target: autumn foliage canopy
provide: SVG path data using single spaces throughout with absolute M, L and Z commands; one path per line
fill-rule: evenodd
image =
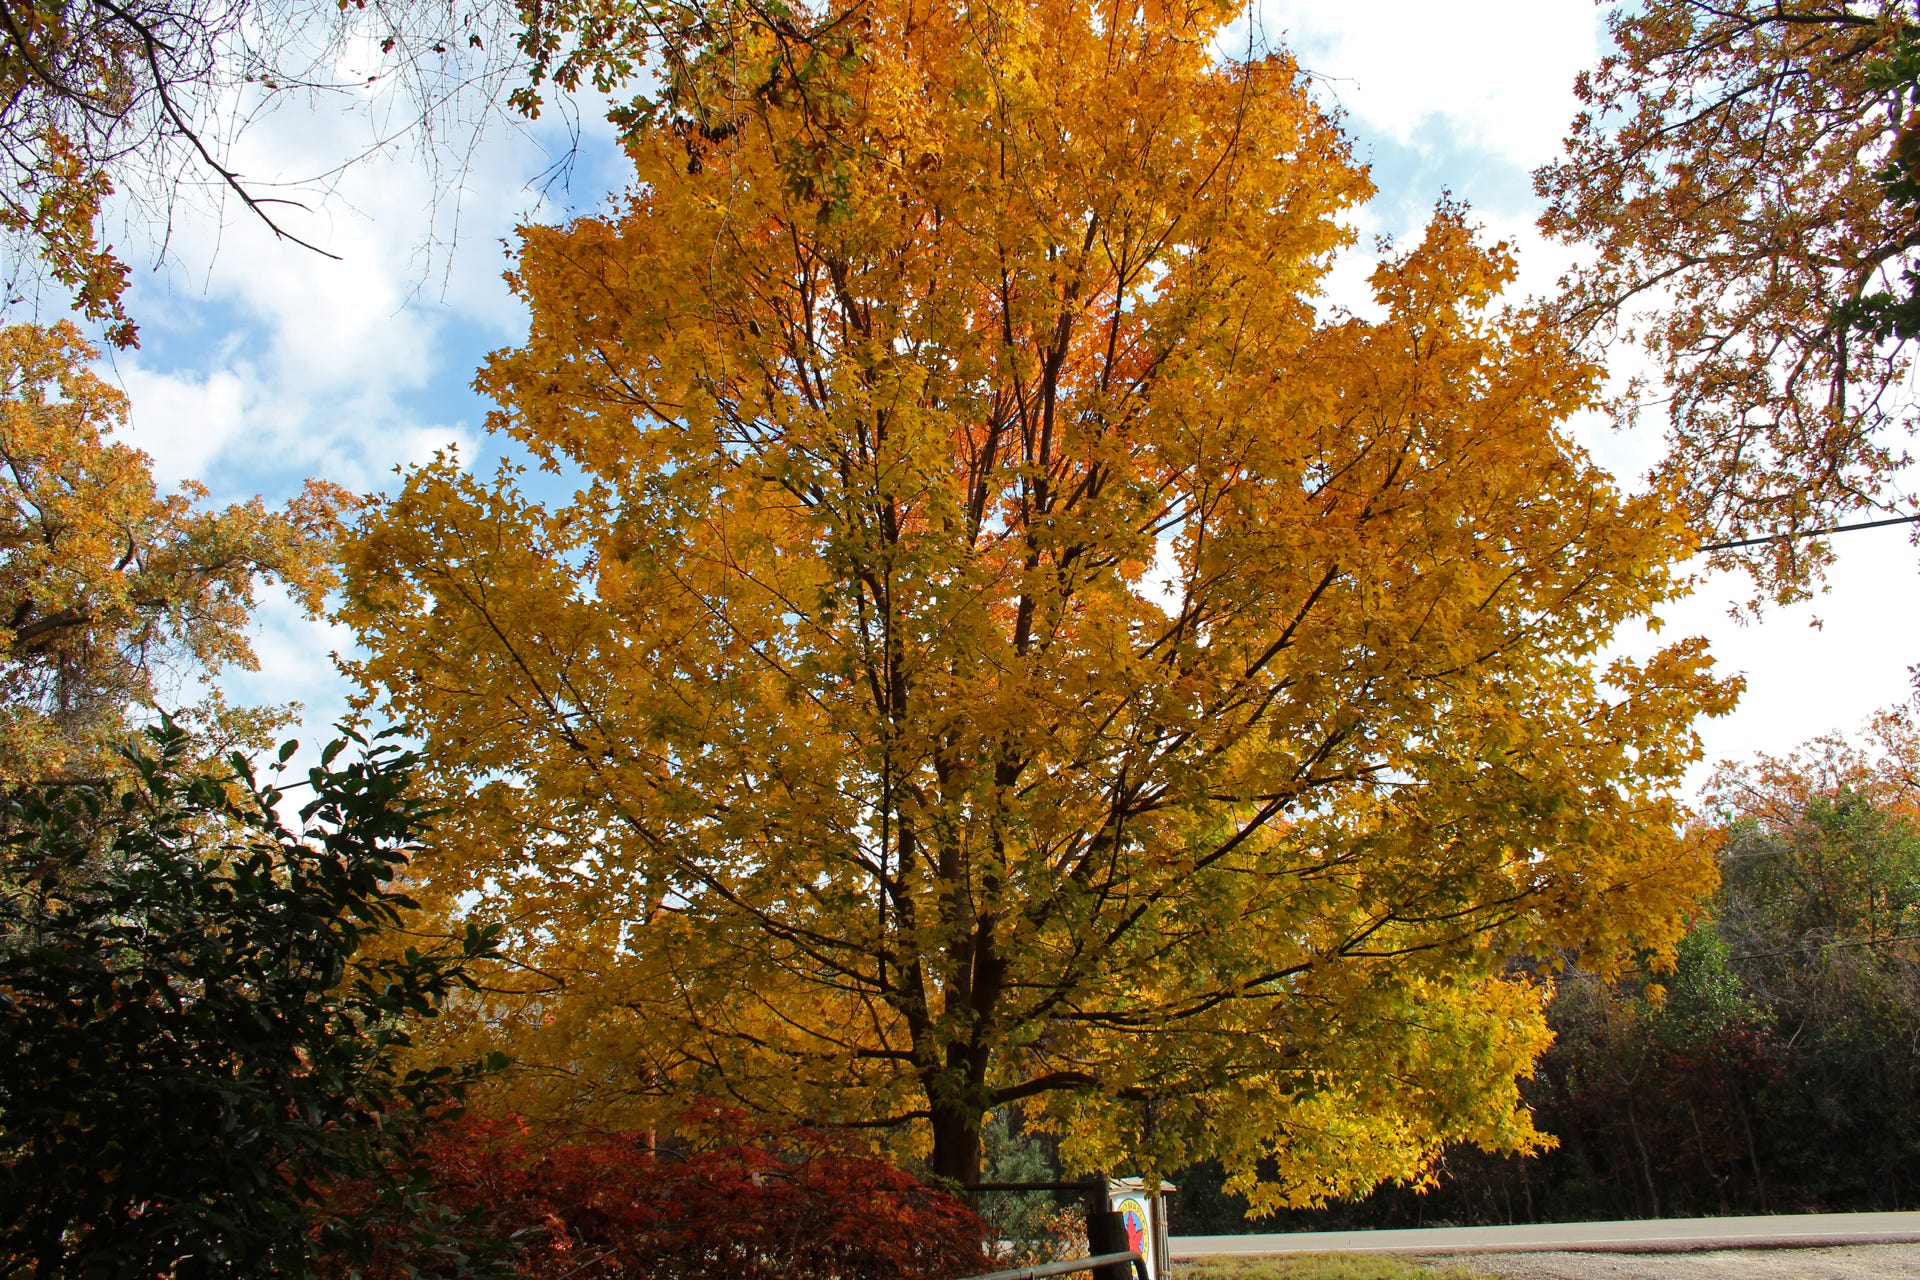
M 515 1039 L 520 1106 L 643 1126 L 705 1091 L 775 1116 L 863 1126 L 960 1181 L 976 1177 L 982 1115 L 1017 1100 L 1078 1168 L 1223 1159 L 1257 1203 L 1306 1202 L 1419 1172 L 1449 1140 L 1521 1149 L 1534 1140 L 1515 1085 L 1546 1038 L 1537 989 L 1504 973 L 1514 955 L 1614 957 L 1671 946 L 1712 859 L 1681 835 L 1673 787 L 1697 752 L 1691 722 L 1730 703 L 1697 640 L 1605 661 L 1610 644 L 1680 591 L 1668 567 L 1690 547 L 1670 493 L 1622 494 L 1568 436 L 1600 376 L 1547 322 L 1499 303 L 1514 264 L 1450 206 L 1372 277 L 1379 319 L 1334 310 L 1317 290 L 1370 183 L 1285 56 L 1215 57 L 1230 5 L 1118 8 L 1061 0 L 960 7 L 881 0 L 824 15 L 799 68 L 788 44 L 744 38 L 702 60 L 629 138 L 635 186 L 610 212 L 525 233 L 512 279 L 532 312 L 528 338 L 481 371 L 495 431 L 553 475 L 473 474 L 448 455 L 410 472 L 351 547 L 346 617 L 359 632 L 364 699 L 421 734 L 447 808 L 436 850 L 415 863 L 426 902 L 505 924 L 513 966 L 471 1025 Z

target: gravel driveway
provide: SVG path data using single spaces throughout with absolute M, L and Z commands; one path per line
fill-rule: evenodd
M 1451 1264 L 1505 1280 L 1920 1280 L 1920 1244 L 1879 1244 L 1816 1248 L 1786 1248 L 1668 1253 L 1581 1253 L 1569 1252 L 1457 1254 L 1422 1260 L 1436 1266 Z

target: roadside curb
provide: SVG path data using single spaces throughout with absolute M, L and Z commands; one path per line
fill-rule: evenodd
M 1920 1233 L 1900 1233 L 1812 1236 L 1729 1237 L 1712 1239 L 1680 1238 L 1662 1240 L 1570 1242 L 1549 1245 L 1533 1244 L 1481 1245 L 1422 1250 L 1409 1246 L 1389 1246 L 1364 1252 L 1441 1257 L 1457 1257 L 1482 1254 L 1545 1253 L 1683 1254 L 1688 1253 L 1831 1248 L 1863 1245 L 1920 1243 Z
M 1303 1253 L 1355 1253 L 1433 1256 L 1506 1253 L 1683 1253 L 1743 1250 L 1828 1248 L 1865 1244 L 1920 1243 L 1920 1213 L 1881 1213 L 1784 1215 L 1715 1219 L 1681 1219 L 1472 1227 L 1171 1237 L 1169 1244 L 1173 1259 L 1278 1256 Z

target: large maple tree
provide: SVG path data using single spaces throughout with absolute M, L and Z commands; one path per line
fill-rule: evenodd
M 1259 1205 L 1310 1200 L 1417 1173 L 1448 1140 L 1516 1148 L 1534 1140 L 1515 1087 L 1545 1038 L 1537 989 L 1512 958 L 1667 947 L 1710 871 L 1669 792 L 1698 749 L 1690 723 L 1731 700 L 1697 640 L 1634 661 L 1602 655 L 1679 588 L 1668 568 L 1689 540 L 1665 493 L 1623 496 L 1567 435 L 1599 375 L 1532 314 L 1499 307 L 1512 264 L 1450 207 L 1373 277 L 1381 320 L 1332 311 L 1316 293 L 1369 181 L 1287 57 L 1214 58 L 1229 5 L 1117 8 L 1060 0 L 960 7 L 873 0 L 792 81 L 776 48 L 747 38 L 700 61 L 629 141 L 636 185 L 608 214 L 525 233 L 512 280 L 532 312 L 528 341 L 489 360 L 478 383 L 500 406 L 490 423 L 559 479 L 433 460 L 365 518 L 350 554 L 346 616 L 361 636 L 364 696 L 418 731 L 447 804 L 438 851 L 415 865 L 440 908 L 506 922 L 516 990 L 470 1013 L 513 1028 L 525 1106 L 661 1115 L 700 1091 L 776 1113 L 894 1132 L 941 1176 L 975 1178 L 982 1114 L 1017 1101 L 1080 1168 L 1222 1157 Z

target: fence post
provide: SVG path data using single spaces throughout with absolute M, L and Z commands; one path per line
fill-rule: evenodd
M 1111 1209 L 1109 1183 L 1105 1173 L 1089 1178 L 1086 1210 L 1089 1253 L 1094 1256 L 1128 1251 L 1130 1247 L 1122 1216 Z M 1111 1264 L 1092 1271 L 1094 1280 L 1131 1280 L 1131 1268 L 1126 1264 Z

